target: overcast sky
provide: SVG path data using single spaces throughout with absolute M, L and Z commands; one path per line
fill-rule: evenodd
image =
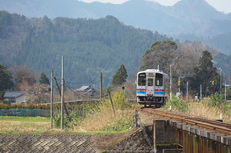
M 217 10 L 221 12 L 228 13 L 230 13 L 231 11 L 231 0 L 204 0 L 206 1 L 211 5 Z M 79 1 L 90 2 L 97 1 L 101 2 L 106 3 L 121 4 L 129 0 L 81 0 Z M 154 1 L 158 2 L 163 5 L 171 6 L 175 4 L 177 2 L 181 0 L 152 0 L 150 1 Z

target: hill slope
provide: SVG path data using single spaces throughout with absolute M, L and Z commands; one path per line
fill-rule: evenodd
M 14 65 L 25 65 L 30 67 L 39 72 L 45 72 L 48 77 L 53 69 L 56 76 L 59 78 L 61 71 L 61 57 L 64 56 L 65 66 L 65 75 L 66 81 L 71 80 L 74 86 L 80 86 L 84 84 L 94 84 L 99 85 L 99 77 L 101 70 L 103 73 L 105 87 L 111 82 L 112 77 L 116 72 L 120 65 L 124 64 L 128 72 L 128 75 L 132 73 L 134 69 L 139 67 L 139 61 L 145 50 L 150 47 L 151 43 L 158 40 L 170 40 L 167 37 L 147 30 L 136 29 L 130 26 L 125 25 L 112 16 L 108 16 L 97 20 L 58 18 L 51 20 L 47 17 L 41 18 L 28 18 L 15 14 L 11 14 L 4 12 L 0 12 L 0 25 L 3 30 L 0 32 L 2 33 L 0 41 L 0 56 L 1 64 L 5 64 L 9 66 Z
M 0 10 L 5 10 L 13 13 L 13 12 L 24 15 L 28 17 L 35 17 L 40 18 L 46 15 L 53 19 L 57 17 L 80 18 L 90 18 L 97 19 L 102 18 L 108 15 L 112 15 L 114 16 L 127 25 L 133 25 L 131 26 L 147 29 L 171 36 L 182 41 L 188 40 L 192 41 L 199 40 L 215 48 L 224 53 L 229 54 L 231 53 L 230 49 L 226 49 L 231 47 L 231 40 L 229 39 L 225 46 L 216 42 L 214 43 L 213 39 L 220 39 L 221 35 L 231 32 L 231 13 L 225 14 L 217 11 L 204 0 L 181 0 L 173 6 L 162 6 L 159 4 L 152 1 L 142 0 L 131 0 L 122 4 L 117 5 L 115 4 L 94 2 L 92 3 L 85 3 L 81 1 L 73 0 L 33 0 L 34 1 L 28 0 L 0 0 Z

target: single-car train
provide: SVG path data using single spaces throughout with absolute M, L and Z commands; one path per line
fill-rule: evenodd
M 159 107 L 163 105 L 164 105 L 166 99 L 169 93 L 169 76 L 165 73 L 164 73 L 157 69 L 146 69 L 148 70 L 138 72 L 137 75 L 137 93 L 136 91 L 137 101 L 138 103 L 144 105 L 146 108 L 146 105 L 149 105 L 151 108 L 151 105 L 155 105 L 155 107 Z

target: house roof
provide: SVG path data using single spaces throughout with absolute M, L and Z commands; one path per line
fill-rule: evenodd
M 80 88 L 78 89 L 81 91 L 87 90 L 87 89 L 91 87 L 90 85 L 88 86 L 83 86 Z
M 6 91 L 3 97 L 4 98 L 16 98 L 24 94 L 24 92 L 16 92 Z

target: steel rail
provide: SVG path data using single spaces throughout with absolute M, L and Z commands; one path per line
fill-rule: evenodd
M 199 128 L 203 128 L 214 132 L 223 134 L 227 136 L 227 135 L 231 135 L 231 129 L 223 126 L 222 125 L 218 125 L 214 124 L 214 121 L 205 122 L 209 120 L 203 121 L 204 120 L 200 121 L 196 120 L 187 116 L 180 115 L 171 113 L 164 112 L 159 110 L 147 109 L 138 109 L 138 111 L 147 113 L 164 118 L 180 122 L 187 125 L 195 126 Z
M 218 121 L 214 120 L 210 120 L 202 118 L 196 117 L 191 117 L 183 115 L 176 114 L 172 113 L 165 112 L 167 114 L 171 114 L 171 115 L 176 117 L 180 117 L 184 119 L 189 119 L 197 121 L 204 122 L 212 124 L 219 126 L 225 127 L 231 129 L 231 124 L 227 123 L 225 123 Z M 156 112 L 165 113 L 163 112 L 165 111 L 161 111 L 156 109 L 151 109 Z

